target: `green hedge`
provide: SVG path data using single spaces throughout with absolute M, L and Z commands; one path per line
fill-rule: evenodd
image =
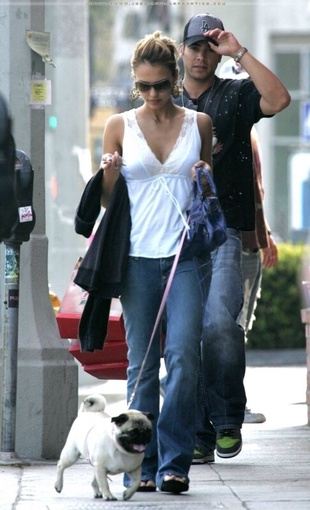
M 264 270 L 263 274 L 261 298 L 259 299 L 255 313 L 256 319 L 253 323 L 253 327 L 248 333 L 247 349 L 280 349 L 305 348 L 305 326 L 301 322 L 300 310 L 305 306 L 304 300 L 301 288 L 301 282 L 304 276 L 302 270 L 305 265 L 305 260 L 309 261 L 307 248 L 303 245 L 279 244 L 279 260 L 276 266 L 272 269 Z

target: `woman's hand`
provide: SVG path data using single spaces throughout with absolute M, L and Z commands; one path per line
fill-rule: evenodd
M 115 150 L 114 154 L 110 153 L 106 153 L 102 155 L 101 161 L 100 168 L 104 170 L 104 172 L 116 171 L 119 172 L 123 164 L 122 159 L 118 152 L 116 151 Z
M 194 165 L 191 170 L 192 179 L 195 180 L 196 180 L 196 169 L 200 167 L 202 167 L 206 169 L 207 171 L 211 172 L 211 176 L 212 175 L 212 171 L 210 165 L 204 161 L 202 160 L 201 160 L 194 164 Z
M 120 171 L 123 164 L 122 159 L 118 152 L 116 151 L 113 153 L 106 153 L 102 155 L 100 166 L 100 169 L 103 169 L 102 190 L 101 202 L 102 206 L 106 208 L 108 205 L 114 186 L 120 175 Z
M 209 164 L 202 160 L 200 160 L 191 168 L 192 179 L 196 181 L 196 169 L 202 167 L 206 170 L 210 172 L 212 177 L 212 170 Z M 203 191 L 205 196 L 211 196 L 213 195 L 208 182 L 207 178 L 203 175 L 202 175 L 201 179 Z

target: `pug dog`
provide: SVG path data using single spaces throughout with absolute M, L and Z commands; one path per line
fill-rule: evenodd
M 63 478 L 64 470 L 72 465 L 82 456 L 90 461 L 94 469 L 94 477 L 91 485 L 93 489 L 95 498 L 103 498 L 108 501 L 117 500 L 110 490 L 108 482 L 108 475 L 127 473 L 131 480 L 131 484 L 123 493 L 123 500 L 129 500 L 139 487 L 141 480 L 141 467 L 146 446 L 150 442 L 152 435 L 152 425 L 151 420 L 155 417 L 151 414 L 131 409 L 115 417 L 111 417 L 105 412 L 106 402 L 102 395 L 93 394 L 86 397 L 79 409 L 78 415 L 73 423 L 58 462 L 55 486 L 56 491 L 60 493 L 63 487 Z

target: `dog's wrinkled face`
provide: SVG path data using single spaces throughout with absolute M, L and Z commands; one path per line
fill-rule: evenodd
M 119 430 L 116 435 L 118 442 L 123 449 L 130 453 L 144 453 L 146 446 L 151 440 L 152 436 L 152 425 L 150 420 L 155 419 L 151 413 L 143 413 L 138 411 L 130 410 L 129 411 L 111 419 L 112 422 L 115 423 Z

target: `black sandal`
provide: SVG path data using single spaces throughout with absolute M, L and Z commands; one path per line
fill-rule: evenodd
M 162 483 L 160 490 L 164 492 L 170 492 L 175 494 L 179 494 L 179 493 L 188 491 L 189 487 L 189 486 L 188 482 L 184 481 L 185 479 L 177 476 L 175 475 L 166 475 Z
M 140 486 L 137 490 L 137 492 L 156 492 L 156 485 L 154 481 L 152 480 L 141 480 L 141 482 Z M 145 485 L 142 485 L 143 484 Z

